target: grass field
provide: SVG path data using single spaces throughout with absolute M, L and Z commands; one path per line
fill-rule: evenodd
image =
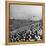
M 12 25 L 11 28 L 18 29 L 19 28 L 28 26 L 35 23 L 39 23 L 40 22 L 41 24 L 42 20 L 38 21 L 27 20 L 23 20 L 15 19 L 10 19 L 10 25 Z

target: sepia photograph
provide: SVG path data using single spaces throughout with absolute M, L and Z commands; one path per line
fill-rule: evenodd
M 17 3 L 19 4 L 13 3 L 8 4 L 10 5 L 9 8 L 9 41 L 10 43 L 14 43 L 17 42 L 17 43 L 21 42 L 25 43 L 23 42 L 35 42 L 39 41 L 39 42 L 43 40 L 44 39 L 44 35 L 43 37 L 44 34 L 43 29 L 44 24 L 43 26 L 43 11 L 42 13 L 43 9 L 42 5 L 36 5 L 24 4 L 24 5 L 20 3 L 21 4 Z

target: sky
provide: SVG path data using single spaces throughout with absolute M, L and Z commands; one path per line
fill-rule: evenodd
M 13 5 L 14 4 L 10 5 L 10 18 L 13 19 L 27 19 L 34 20 L 38 20 L 42 19 L 42 6 L 38 6 L 30 5 L 15 5 L 17 4 Z

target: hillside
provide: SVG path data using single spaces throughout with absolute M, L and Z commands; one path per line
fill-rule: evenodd
M 10 24 L 11 30 L 14 30 L 20 28 L 25 27 L 32 24 L 40 22 L 41 24 L 42 20 L 38 21 L 26 20 L 14 19 L 10 19 Z

